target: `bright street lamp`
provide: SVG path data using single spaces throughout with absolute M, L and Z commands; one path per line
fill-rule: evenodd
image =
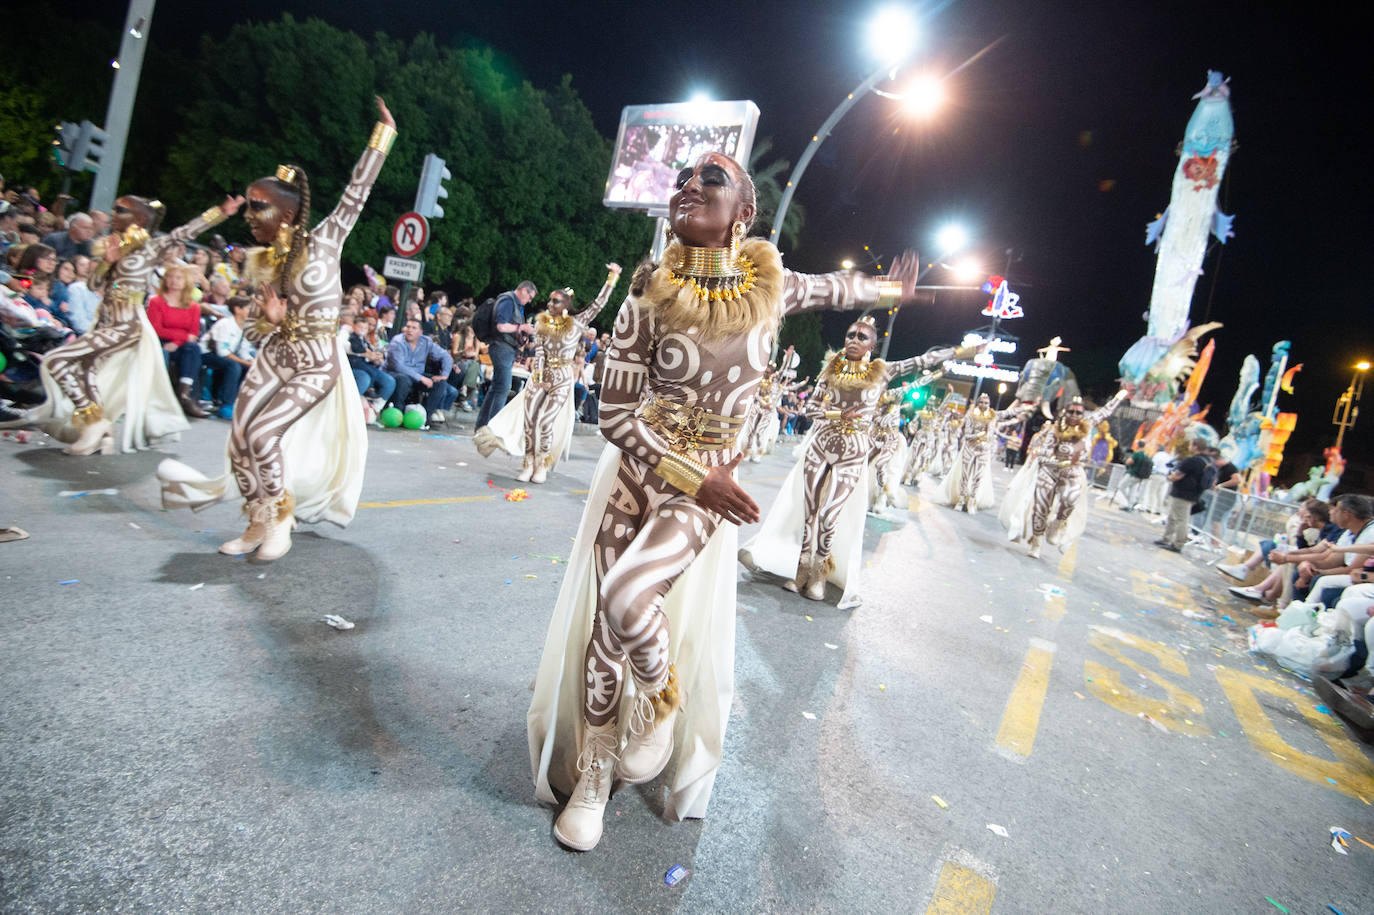
M 916 26 L 910 12 L 898 7 L 891 7 L 881 10 L 870 23 L 868 29 L 869 48 L 882 64 L 841 101 L 819 128 L 798 160 L 784 188 L 769 235 L 769 241 L 777 245 L 785 216 L 797 186 L 816 151 L 851 107 L 876 87 L 881 80 L 893 78 L 897 72 L 915 53 Z
M 1364 373 L 1370 369 L 1371 362 L 1363 360 L 1353 365 L 1354 371 L 1348 388 L 1339 396 L 1333 417 L 1333 423 L 1339 428 L 1335 446 L 1336 450 L 1340 451 L 1345 431 L 1353 426 L 1358 416 L 1358 406 L 1363 393 Z
M 946 256 L 959 250 L 968 244 L 968 233 L 961 225 L 952 223 L 942 227 L 936 234 L 936 244 L 941 256 Z
M 936 77 L 927 75 L 918 78 L 904 94 L 903 105 L 909 113 L 922 117 L 928 117 L 941 107 L 945 100 L 945 91 L 943 82 Z
M 841 261 L 841 268 L 847 271 L 854 269 L 855 263 L 852 259 L 846 258 Z

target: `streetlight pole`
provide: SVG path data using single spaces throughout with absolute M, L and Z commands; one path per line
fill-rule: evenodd
M 1358 416 L 1358 406 L 1362 393 L 1365 373 L 1372 365 L 1367 361 L 1361 361 L 1355 365 L 1350 384 L 1338 399 L 1332 422 L 1339 428 L 1335 448 L 1340 451 L 1345 431 L 1353 426 Z
M 820 127 L 802 154 L 788 179 L 770 231 L 769 241 L 777 245 L 785 216 L 800 180 L 819 147 L 831 133 L 833 129 L 856 102 L 875 88 L 877 84 L 885 78 L 889 79 L 914 56 L 914 52 L 908 52 L 896 61 L 887 63 L 870 75 L 842 100 Z
M 108 104 L 104 128 L 106 136 L 91 196 L 90 209 L 110 212 L 116 196 L 143 59 L 156 0 L 130 0 L 118 57 L 114 60 L 115 74 Z

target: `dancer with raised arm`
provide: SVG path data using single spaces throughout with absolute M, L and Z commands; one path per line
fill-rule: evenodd
M 964 351 L 950 347 L 934 348 L 925 354 L 894 362 L 870 358 L 878 337 L 872 317 L 865 316 L 847 328 L 843 351 L 833 356 L 819 377 L 805 410 L 816 423 L 805 452 L 784 483 L 759 532 L 741 549 L 740 559 L 749 569 L 766 571 L 786 579 L 783 587 L 813 600 L 824 600 L 828 580 L 842 589 L 840 608 L 856 607 L 864 518 L 868 507 L 867 486 L 868 459 L 872 449 L 871 430 L 880 398 L 893 379 L 935 367 Z
M 906 441 L 900 430 L 901 414 L 901 400 L 905 393 L 905 388 L 889 389 L 882 397 L 874 418 L 872 428 L 872 451 L 870 457 L 870 511 L 881 512 L 887 507 L 905 507 L 906 503 L 900 484 L 900 471 L 906 461 Z
M 1008 539 L 1012 541 L 1028 540 L 1030 558 L 1038 558 L 1043 542 L 1047 541 L 1065 551 L 1081 534 L 1086 525 L 1088 510 L 1085 467 L 1088 459 L 1091 430 L 1115 411 L 1128 395 L 1128 389 L 1122 388 L 1103 407 L 1086 415 L 1081 397 L 1075 396 L 1056 421 L 1044 425 L 1031 440 L 1025 465 L 1017 473 L 1007 491 L 999 517 L 1008 530 Z
M 94 325 L 87 334 L 46 354 L 40 372 L 48 399 L 37 420 L 58 440 L 71 442 L 65 453 L 82 456 L 114 448 L 113 421 L 125 417 L 119 450 L 140 449 L 166 436 L 189 429 L 182 403 L 190 393 L 184 389 L 181 401 L 172 391 L 161 343 L 146 315 L 145 304 L 157 267 L 170 247 L 193 238 L 234 214 L 244 199 L 231 196 L 188 223 L 162 236 L 151 237 L 163 212 L 162 203 L 127 194 L 114 201 L 111 234 L 95 242 L 97 266 L 89 285 L 102 296 Z
M 992 482 L 991 466 L 998 442 L 998 432 L 1004 427 L 1018 424 L 1030 410 L 1015 402 L 1004 411 L 996 411 L 991 407 L 989 395 L 983 392 L 965 414 L 959 446 L 940 492 L 939 501 L 948 506 L 974 514 L 977 510 L 991 507 L 995 501 Z
M 568 313 L 575 301 L 572 288 L 557 290 L 550 297 L 547 310 L 535 320 L 535 352 L 529 383 L 484 426 L 476 430 L 473 442 L 485 458 L 499 448 L 510 454 L 523 456 L 522 467 L 516 478 L 522 482 L 542 483 L 569 445 L 575 420 L 572 394 L 578 362 L 577 353 L 583 337 L 591 322 L 605 305 L 621 273 L 620 265 L 610 262 L 606 280 L 596 298 L 575 316 Z
M 600 840 L 604 811 L 614 780 L 636 784 L 654 779 L 677 753 L 666 813 L 672 818 L 703 817 L 721 754 L 733 688 L 736 525 L 758 520 L 757 505 L 732 478 L 741 456 L 738 442 L 783 315 L 818 308 L 853 309 L 914 298 L 915 260 L 901 257 L 888 283 L 851 272 L 812 276 L 786 272 L 776 249 L 765 240 L 744 238 L 756 214 L 755 190 L 746 170 L 729 157 L 711 152 L 680 173 L 669 206 L 670 241 L 659 264 L 641 264 L 617 316 L 601 394 L 600 427 L 608 442 L 591 485 L 587 505 L 547 636 L 527 723 L 537 797 L 555 803 L 557 790 L 569 797 L 553 828 L 557 840 L 571 849 L 590 850 Z
M 233 556 L 254 552 L 264 561 L 279 558 L 291 548 L 290 532 L 298 519 L 308 522 L 327 520 L 345 527 L 356 511 L 368 448 L 359 395 L 337 329 L 341 301 L 340 256 L 396 136 L 395 122 L 381 97 L 377 97 L 378 121 L 336 208 L 312 230 L 309 226 L 311 202 L 308 178 L 300 165 L 280 165 L 273 176 L 255 180 L 247 189 L 249 227 L 255 240 L 268 247 L 252 251 L 246 263 L 248 275 L 259 283 L 259 294 L 243 334 L 260 349 L 236 397 L 227 451 L 228 471 L 212 480 L 179 462 L 165 460 L 158 470 L 165 508 L 202 508 L 229 497 L 236 482 L 249 522 L 243 535 L 221 545 L 220 552 Z

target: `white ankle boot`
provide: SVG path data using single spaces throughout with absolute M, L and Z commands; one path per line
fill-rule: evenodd
M 526 454 L 522 463 L 521 469 L 514 479 L 520 482 L 530 482 L 534 469 L 534 461 L 531 455 Z
M 113 424 L 109 419 L 100 418 L 84 426 L 77 440 L 63 450 L 69 455 L 82 456 L 90 455 L 99 450 L 105 453 L 112 449 L 113 443 L 111 435 Z
M 618 745 L 618 726 L 613 721 L 604 725 L 587 725 L 582 751 L 576 764 L 581 775 L 565 807 L 556 820 L 553 829 L 554 837 L 565 847 L 578 851 L 588 851 L 595 847 L 602 835 L 604 810 L 610 796 L 615 775 L 616 749 Z
M 552 462 L 549 455 L 545 454 L 537 454 L 535 458 L 533 471 L 528 480 L 535 484 L 541 484 L 546 481 L 549 468 Z
M 809 571 L 807 584 L 802 592 L 803 596 L 811 600 L 820 601 L 825 599 L 827 582 L 829 574 L 834 568 L 833 558 L 827 557 L 826 559 L 814 561 Z
M 799 558 L 797 570 L 793 578 L 788 580 L 783 583 L 782 587 L 786 590 L 799 594 L 807 582 L 810 569 L 810 556 L 804 554 Z
M 1033 536 L 1029 543 L 1030 548 L 1028 552 L 1029 558 L 1038 558 L 1041 553 L 1042 539 L 1038 536 Z
M 271 502 L 263 500 L 251 500 L 245 504 L 244 511 L 250 521 L 244 533 L 239 537 L 226 542 L 219 547 L 219 553 L 236 556 L 249 553 L 261 546 L 265 537 L 267 522 L 275 508 Z
M 629 724 L 626 743 L 615 772 L 627 784 L 642 784 L 658 776 L 666 766 L 673 751 L 675 721 L 681 705 L 681 696 L 674 667 L 670 665 L 667 681 L 655 694 L 640 693 L 636 698 Z
M 267 505 L 270 511 L 267 518 L 263 540 L 257 552 L 257 559 L 265 561 L 277 560 L 291 549 L 291 530 L 295 527 L 294 508 L 294 498 L 287 492 L 278 500 Z

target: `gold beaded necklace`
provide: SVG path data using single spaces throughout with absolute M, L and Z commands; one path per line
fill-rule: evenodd
M 670 281 L 679 288 L 690 286 L 697 296 L 706 301 L 735 301 L 753 289 L 758 272 L 753 262 L 739 255 L 737 245 L 727 248 L 711 248 L 680 246 L 677 262 L 669 265 Z

